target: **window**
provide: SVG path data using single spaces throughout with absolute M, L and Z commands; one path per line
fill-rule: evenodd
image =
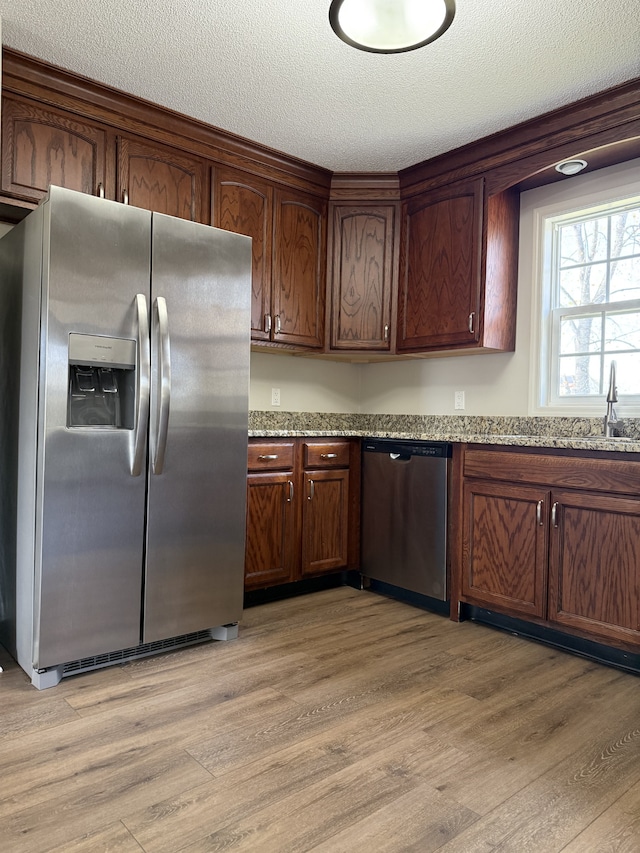
M 604 212 L 586 212 L 569 218 L 559 217 L 550 220 L 552 261 L 551 272 L 551 310 L 550 314 L 551 370 L 550 396 L 552 404 L 565 397 L 591 397 L 606 394 L 611 360 L 617 361 L 618 391 L 620 395 L 640 395 L 640 199 L 627 206 L 617 206 Z
M 628 171 L 624 181 L 606 191 L 606 178 L 595 173 L 570 181 L 541 199 L 553 198 L 553 203 L 533 208 L 535 238 L 533 291 L 535 316 L 533 324 L 532 353 L 537 364 L 533 377 L 532 413 L 598 415 L 604 413 L 604 398 L 608 390 L 611 362 L 616 361 L 617 385 L 621 415 L 636 415 L 640 410 L 640 194 L 638 161 L 634 161 L 633 182 Z

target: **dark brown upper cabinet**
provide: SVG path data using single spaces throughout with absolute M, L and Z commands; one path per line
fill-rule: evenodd
M 179 150 L 145 141 L 119 136 L 117 144 L 117 200 L 138 207 L 198 222 L 209 223 L 208 169 L 205 161 L 187 155 Z
M 105 193 L 106 169 L 106 133 L 104 129 L 64 111 L 40 105 L 32 101 L 5 95 L 2 104 L 2 192 L 36 204 L 42 199 L 51 184 L 90 194 Z
M 487 198 L 484 179 L 479 178 L 472 181 L 462 182 L 415 196 L 403 203 L 398 306 L 397 352 L 424 352 L 462 349 L 509 351 L 515 348 L 515 319 L 517 276 L 518 196 L 512 190 Z
M 328 350 L 392 352 L 394 333 L 392 326 L 392 313 L 397 281 L 397 240 L 395 236 L 399 204 L 333 204 L 330 209 L 332 221 L 328 298 L 330 309 Z
M 257 341 L 270 341 L 273 327 L 271 299 L 273 189 L 270 184 L 248 173 L 217 166 L 213 169 L 212 186 L 213 204 L 212 223 L 218 227 L 252 237 L 252 258 L 251 338 Z
M 326 202 L 312 195 L 300 191 L 278 188 L 275 193 L 273 276 L 272 305 L 272 341 L 300 347 L 323 348 L 326 260 L 326 231 L 327 209 Z

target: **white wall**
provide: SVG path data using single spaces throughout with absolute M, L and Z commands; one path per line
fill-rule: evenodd
M 348 363 L 337 363 L 297 356 L 251 353 L 251 373 L 249 407 L 254 410 L 328 412 L 343 413 L 360 412 L 360 366 Z M 280 389 L 281 404 L 278 408 L 271 405 L 271 390 L 274 386 Z

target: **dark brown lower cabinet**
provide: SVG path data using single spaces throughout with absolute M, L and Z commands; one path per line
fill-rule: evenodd
M 359 514 L 360 454 L 359 439 L 327 439 L 301 438 L 297 439 L 252 439 L 249 443 L 249 471 L 247 485 L 247 523 L 245 569 L 245 589 L 256 589 L 294 581 L 342 569 L 358 568 L 359 550 Z
M 527 617 L 590 639 L 626 647 L 640 647 L 640 498 L 640 462 L 633 457 L 599 458 L 593 453 L 585 458 L 484 450 L 467 450 L 464 466 L 461 578 L 461 601 L 522 618 Z
M 514 614 L 546 617 L 547 542 L 547 526 L 538 522 L 540 502 L 545 497 L 539 488 L 482 481 L 465 482 L 465 571 L 463 577 L 463 595 L 488 608 L 507 609 Z
M 304 487 L 303 504 L 301 573 L 304 577 L 345 567 L 348 563 L 349 469 L 330 469 L 328 470 L 305 471 L 303 477 Z
M 290 496 L 293 472 L 249 473 L 247 485 L 247 530 L 245 564 L 245 581 L 247 586 L 263 586 L 288 582 L 292 579 L 295 566 L 295 521 L 292 502 Z
M 549 619 L 558 624 L 593 634 L 606 640 L 640 642 L 640 499 L 580 492 L 557 491 L 552 493 L 551 544 L 549 570 Z

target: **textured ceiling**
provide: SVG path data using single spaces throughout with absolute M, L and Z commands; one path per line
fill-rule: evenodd
M 0 0 L 4 44 L 334 171 L 394 171 L 640 75 L 640 0 L 456 0 L 456 18 L 444 37 L 420 50 L 404 54 L 380 55 L 357 51 L 340 42 L 328 25 L 328 0 Z

